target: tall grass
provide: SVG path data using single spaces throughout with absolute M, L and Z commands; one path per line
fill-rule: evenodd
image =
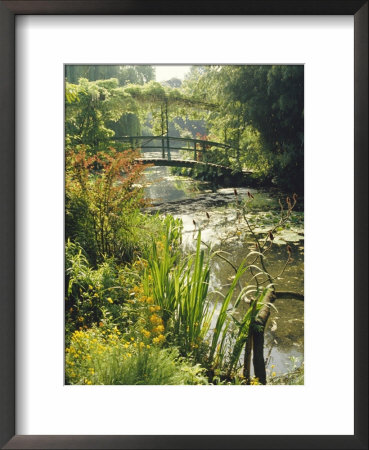
M 240 359 L 242 351 L 246 343 L 250 336 L 250 331 L 253 325 L 255 319 L 257 315 L 263 304 L 264 297 L 268 291 L 268 288 L 265 288 L 257 298 L 251 302 L 251 304 L 241 321 L 238 321 L 232 316 L 233 321 L 236 323 L 238 329 L 228 364 L 228 375 L 229 377 L 237 365 Z
M 239 267 L 231 285 L 222 301 L 218 312 L 218 302 L 211 302 L 208 295 L 209 291 L 210 267 L 211 254 L 207 255 L 201 247 L 201 232 L 198 233 L 195 253 L 182 260 L 181 251 L 173 249 L 172 223 L 168 223 L 163 242 L 153 243 L 152 251 L 144 281 L 145 294 L 153 296 L 154 302 L 161 307 L 166 330 L 170 332 L 170 341 L 180 348 L 182 355 L 189 356 L 211 369 L 224 369 L 227 364 L 229 368 L 228 373 L 232 370 L 239 360 L 243 345 L 247 339 L 251 318 L 256 313 L 256 308 L 250 308 L 241 322 L 237 322 L 229 312 L 232 307 L 232 301 L 242 276 L 248 268 L 244 261 Z M 234 303 L 233 308 L 239 303 L 247 288 L 246 285 L 238 295 Z M 236 326 L 236 339 L 232 342 L 230 331 L 234 332 Z M 211 327 L 213 318 L 217 313 L 217 317 L 214 328 Z
M 162 240 L 157 242 L 153 242 L 151 252 L 148 261 L 148 269 L 144 275 L 143 284 L 146 295 L 153 295 L 154 303 L 160 306 L 163 313 L 163 318 L 165 325 L 176 310 L 181 293 L 183 281 L 181 276 L 185 268 L 186 263 L 180 263 L 180 253 L 177 246 L 179 224 L 173 220 L 166 220 L 166 226 L 165 233 Z
M 209 280 L 210 276 L 209 259 L 205 260 L 204 250 L 201 249 L 201 233 L 199 233 L 197 240 L 196 253 L 187 260 L 185 271 L 182 276 L 182 289 L 178 304 L 177 315 L 175 322 L 175 332 L 180 340 L 180 344 L 186 353 L 192 353 L 197 357 L 200 351 L 203 341 L 208 334 L 215 308 L 212 309 L 208 297 Z
M 201 249 L 201 234 L 199 233 L 195 254 L 181 260 L 182 255 L 173 243 L 173 233 L 172 224 L 168 223 L 163 242 L 153 243 L 152 251 L 144 281 L 145 295 L 153 295 L 154 303 L 160 306 L 163 313 L 163 318 L 165 326 L 170 322 L 173 329 L 173 339 L 180 347 L 183 354 L 196 353 L 200 345 L 210 328 L 212 313 L 210 309 L 210 304 L 207 298 L 210 274 L 209 260 L 205 258 L 204 250 Z

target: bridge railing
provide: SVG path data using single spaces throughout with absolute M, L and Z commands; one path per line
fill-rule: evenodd
M 199 156 L 206 161 L 206 154 L 214 149 L 224 149 L 226 157 L 236 157 L 237 159 L 238 153 L 231 145 L 207 140 L 190 138 L 165 136 L 117 136 L 112 139 L 114 140 L 129 143 L 132 148 L 140 148 L 141 150 L 148 149 L 156 149 L 161 150 L 162 158 L 165 159 L 171 160 L 171 152 L 179 150 L 193 152 L 193 159 L 197 160 Z M 155 145 L 156 141 L 159 141 L 159 145 Z M 187 144 L 186 146 L 181 145 L 182 143 Z

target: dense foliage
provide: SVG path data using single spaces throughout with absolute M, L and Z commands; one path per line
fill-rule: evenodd
M 236 164 L 245 164 L 248 168 L 253 168 L 266 179 L 273 179 L 281 186 L 303 191 L 304 164 L 304 70 L 303 66 L 292 65 L 274 66 L 265 65 L 261 66 L 245 65 L 241 66 L 216 66 L 194 67 L 184 84 L 184 89 L 203 101 L 217 104 L 218 108 L 210 112 L 206 118 L 212 140 L 231 143 L 237 151 Z

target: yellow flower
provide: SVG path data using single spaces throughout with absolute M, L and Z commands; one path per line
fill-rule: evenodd
M 90 285 L 89 284 L 89 289 L 92 290 L 94 288 Z
M 134 337 L 129 338 L 132 340 L 130 341 L 134 341 Z
M 141 349 L 145 347 L 145 346 L 144 342 L 140 342 L 140 347 Z
M 90 380 L 88 380 L 86 384 L 88 385 L 92 385 L 92 381 Z
M 272 372 L 272 377 L 275 377 L 276 376 L 276 372 Z
M 272 366 L 271 364 L 271 368 L 274 368 L 275 367 L 274 363 Z
M 79 318 L 78 316 L 78 321 L 81 322 L 85 321 L 84 320 L 84 319 L 81 315 Z
M 146 348 L 149 349 L 150 349 L 150 345 L 146 345 Z
M 150 316 L 150 322 L 155 325 L 158 325 L 162 324 L 162 319 L 158 316 L 156 314 L 152 314 L 154 315 Z
M 111 297 L 110 297 L 106 299 L 108 300 L 107 301 L 112 304 L 113 304 L 113 301 Z
M 143 335 L 147 338 L 149 338 L 151 334 L 150 331 L 143 329 L 142 331 Z
M 156 337 L 153 339 L 153 343 L 157 344 L 158 343 L 163 342 L 165 340 L 165 336 L 161 334 L 160 335 Z
M 164 327 L 163 325 L 160 325 L 156 326 L 153 330 L 154 333 L 160 334 L 164 331 Z

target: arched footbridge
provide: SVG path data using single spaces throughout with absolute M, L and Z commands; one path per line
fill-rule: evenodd
M 232 148 L 230 144 L 219 143 L 207 140 L 166 136 L 123 136 L 119 137 L 114 137 L 114 140 L 120 142 L 126 142 L 130 148 L 140 149 L 141 157 L 136 160 L 147 165 L 181 167 L 190 167 L 188 168 L 200 167 L 217 169 L 223 173 L 236 173 L 251 174 L 252 170 L 242 169 L 239 163 L 239 150 Z M 223 160 L 229 162 L 220 164 L 212 162 L 211 154 L 218 149 L 222 149 L 224 157 Z M 231 161 L 234 163 L 231 168 Z M 234 168 L 239 166 L 239 170 Z

